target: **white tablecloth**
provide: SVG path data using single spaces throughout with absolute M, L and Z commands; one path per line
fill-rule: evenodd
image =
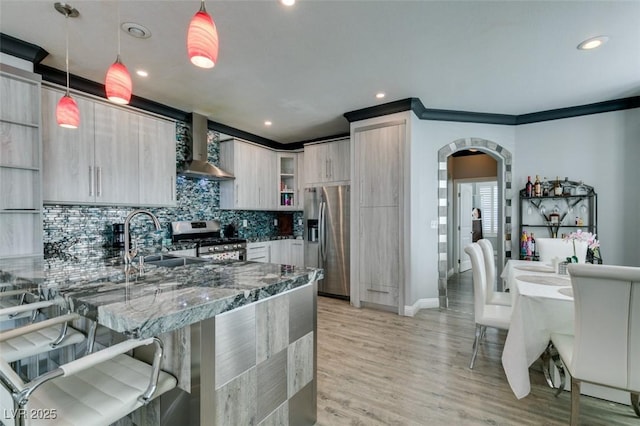
M 568 277 L 552 273 L 518 269 L 519 266 L 536 264 L 529 261 L 510 260 L 506 266 L 501 276 L 507 283 L 513 296 L 513 311 L 510 327 L 503 351 L 502 358 L 503 367 L 509 383 L 515 395 L 519 399 L 529 394 L 530 390 L 529 368 L 533 362 L 539 358 L 547 346 L 552 332 L 557 332 L 573 334 L 574 314 L 573 298 L 560 293 L 558 289 L 571 287 L 571 283 Z M 527 282 L 522 279 L 531 276 L 541 276 L 554 277 L 552 285 Z M 566 286 L 558 285 L 558 278 L 566 280 Z

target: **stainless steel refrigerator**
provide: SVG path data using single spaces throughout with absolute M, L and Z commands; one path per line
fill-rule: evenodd
M 350 289 L 350 186 L 346 185 L 306 188 L 304 193 L 305 237 L 305 266 L 324 268 L 324 279 L 318 282 L 318 293 L 326 295 L 349 299 Z

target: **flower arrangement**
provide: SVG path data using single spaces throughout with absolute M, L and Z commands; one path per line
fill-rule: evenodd
M 600 243 L 596 238 L 596 234 L 589 232 L 583 232 L 581 229 L 564 236 L 563 239 L 566 241 L 570 241 L 573 243 L 573 247 L 574 255 L 571 257 L 567 257 L 567 262 L 572 263 L 578 263 L 578 259 L 576 253 L 575 241 L 583 241 L 588 243 L 588 250 L 590 250 L 592 258 L 596 259 L 600 259 L 600 255 L 599 251 Z

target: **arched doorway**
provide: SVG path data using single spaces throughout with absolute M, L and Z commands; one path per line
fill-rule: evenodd
M 496 248 L 498 255 L 497 263 L 499 269 L 511 255 L 512 193 L 512 154 L 507 149 L 492 141 L 480 138 L 461 138 L 442 147 L 438 152 L 438 189 L 439 222 L 438 235 L 438 250 L 439 256 L 438 277 L 439 308 L 447 308 L 448 304 L 447 289 L 447 282 L 449 266 L 449 249 L 452 242 L 450 237 L 449 203 L 449 188 L 450 183 L 447 164 L 448 157 L 454 153 L 462 150 L 477 149 L 493 157 L 497 162 L 498 200 L 499 219 L 498 230 L 498 243 Z

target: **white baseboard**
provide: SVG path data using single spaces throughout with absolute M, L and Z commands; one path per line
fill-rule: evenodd
M 409 306 L 405 305 L 404 310 L 404 316 L 414 316 L 419 310 L 424 309 L 435 308 L 439 308 L 439 298 L 429 298 L 427 299 L 418 299 L 413 305 Z

